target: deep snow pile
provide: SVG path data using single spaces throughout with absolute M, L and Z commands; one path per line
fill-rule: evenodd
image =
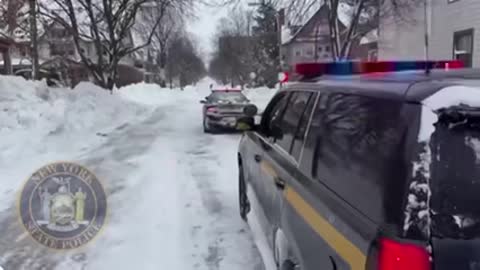
M 83 131 L 98 129 L 102 131 L 122 122 L 126 122 L 133 117 L 145 112 L 145 109 L 132 103 L 126 101 L 90 83 L 81 83 L 74 89 L 49 88 L 42 82 L 27 81 L 18 77 L 0 77 L 0 110 L 4 113 L 0 114 L 0 133 L 3 137 L 23 131 L 34 132 L 36 136 L 28 137 L 46 137 L 61 133 L 73 135 Z M 26 139 L 16 137 L 17 142 Z
M 0 188 L 0 211 L 9 204 L 4 201 L 13 200 L 14 195 L 22 181 L 28 177 L 33 171 L 49 162 L 61 160 L 71 160 L 104 141 L 102 135 L 123 124 L 138 118 L 146 117 L 149 110 L 145 107 L 125 100 L 89 83 L 81 83 L 74 89 L 50 88 L 43 82 L 27 81 L 20 77 L 0 76 L 0 173 L 2 181 Z
M 160 88 L 156 85 L 142 83 L 128 86 L 117 90 L 112 94 L 90 83 L 81 83 L 75 89 L 49 88 L 45 82 L 35 81 L 28 81 L 20 77 L 0 76 L 0 173 L 3 179 L 26 179 L 30 173 L 47 162 L 52 162 L 60 160 L 71 160 L 95 147 L 104 141 L 103 135 L 124 124 L 138 120 L 149 116 L 151 111 L 159 107 L 184 103 L 198 104 L 199 114 L 201 105 L 196 103 L 210 93 L 208 85 L 214 84 L 213 80 L 206 78 L 200 82 L 197 87 L 190 86 L 181 91 L 177 89 Z M 274 89 L 259 88 L 244 90 L 247 97 L 258 106 L 260 113 L 277 90 Z M 13 199 L 14 191 L 19 187 L 21 181 L 3 181 L 0 190 L 0 203 L 4 198 Z

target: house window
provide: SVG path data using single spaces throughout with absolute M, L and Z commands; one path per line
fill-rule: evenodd
M 323 49 L 320 45 L 318 48 L 318 52 L 322 52 Z
M 74 55 L 74 46 L 71 44 L 66 43 L 68 44 L 51 43 L 50 46 L 51 55 L 56 56 Z
M 377 61 L 378 59 L 378 51 L 375 49 L 371 50 L 369 50 L 368 53 L 368 61 Z
M 301 50 L 295 50 L 295 56 L 299 57 L 300 55 L 301 57 L 302 52 L 301 54 Z
M 307 48 L 305 51 L 305 55 L 308 56 L 313 56 L 314 52 L 313 48 Z
M 330 46 L 325 46 L 325 50 L 326 52 L 330 52 Z
M 453 57 L 454 59 L 463 61 L 464 65 L 467 67 L 472 67 L 473 52 L 474 42 L 474 30 L 472 29 L 456 32 L 454 34 Z

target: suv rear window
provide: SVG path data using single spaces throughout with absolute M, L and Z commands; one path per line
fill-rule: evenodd
M 311 163 L 311 174 L 315 179 L 324 184 L 349 203 L 371 219 L 380 222 L 388 218 L 392 222 L 398 222 L 398 218 L 391 209 L 401 209 L 401 195 L 399 186 L 405 178 L 404 172 L 405 162 L 403 158 L 403 140 L 407 130 L 407 125 L 401 115 L 403 102 L 339 93 L 321 93 L 314 114 L 305 146 L 302 162 Z
M 433 214 L 432 219 L 432 233 L 437 236 L 445 237 L 464 238 L 479 236 L 480 228 L 480 208 L 478 204 L 480 196 L 480 110 L 473 110 L 469 108 L 451 108 L 440 113 L 439 122 L 432 136 L 431 144 L 432 156 L 430 185 L 432 194 L 430 203 Z
M 240 103 L 247 102 L 248 99 L 240 92 L 214 92 L 208 97 L 209 101 L 215 102 L 219 102 L 223 101 L 225 102 Z

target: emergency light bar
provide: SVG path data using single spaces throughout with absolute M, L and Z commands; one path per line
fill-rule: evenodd
M 446 61 L 390 61 L 368 62 L 352 62 L 348 61 L 342 62 L 316 63 L 300 63 L 295 66 L 295 72 L 308 78 L 317 77 L 323 75 L 348 75 L 363 74 L 385 72 L 395 72 L 413 70 L 446 69 L 444 70 L 463 68 L 464 66 L 463 62 L 456 60 L 450 60 Z

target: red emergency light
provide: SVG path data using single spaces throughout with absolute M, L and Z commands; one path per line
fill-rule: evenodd
M 317 77 L 323 75 L 350 75 L 361 74 L 378 73 L 420 70 L 435 69 L 442 69 L 446 70 L 453 69 L 464 68 L 463 62 L 458 60 L 446 60 L 444 61 L 388 61 L 366 62 L 358 62 L 352 61 L 321 63 L 300 63 L 295 66 L 295 72 L 307 78 Z
M 289 73 L 287 72 L 280 72 L 278 75 L 278 81 L 281 83 L 285 83 L 289 81 Z

